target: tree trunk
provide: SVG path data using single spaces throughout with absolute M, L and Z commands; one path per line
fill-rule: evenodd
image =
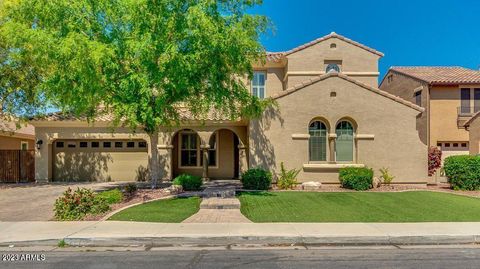
M 151 186 L 152 189 L 156 188 L 160 177 L 159 161 L 158 156 L 159 156 L 158 149 L 157 144 L 158 146 L 158 138 L 159 134 L 157 130 L 153 133 L 149 134 L 150 141 L 149 146 L 150 147 L 149 152 L 149 164 L 150 168 Z

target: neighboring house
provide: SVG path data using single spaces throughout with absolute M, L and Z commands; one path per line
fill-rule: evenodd
M 465 122 L 464 126 L 469 132 L 469 151 L 471 155 L 479 155 L 480 153 L 480 111 L 478 111 L 466 122 Z
M 478 145 L 471 144 L 469 132 L 465 129 L 464 125 L 476 112 L 480 111 L 480 71 L 468 69 L 461 67 L 391 67 L 380 85 L 380 89 L 391 93 L 425 108 L 425 112 L 421 115 L 418 128 L 422 139 L 428 146 L 438 146 L 442 151 L 442 159 L 452 155 L 469 154 L 471 146 L 477 149 Z
M 5 117 L 0 120 L 0 150 L 29 150 L 34 149 L 35 141 L 35 130 L 33 126 L 29 124 L 15 122 L 15 120 L 6 119 Z
M 372 167 L 378 176 L 378 168 L 388 167 L 398 183 L 427 183 L 427 145 L 419 139 L 417 119 L 425 109 L 378 89 L 378 61 L 384 54 L 335 33 L 326 36 L 286 52 L 268 53 L 265 65 L 254 65 L 254 76 L 250 87 L 252 93 L 260 98 L 274 98 L 278 104 L 278 109 L 269 109 L 260 119 L 249 121 L 245 120 L 231 121 L 212 113 L 205 122 L 193 121 L 185 110 L 182 126 L 172 129 L 162 128 L 158 145 L 160 166 L 164 180 L 169 180 L 182 173 L 187 173 L 215 179 L 226 179 L 237 178 L 249 168 L 263 167 L 277 173 L 283 161 L 287 169 L 297 168 L 301 170 L 298 178 L 301 182 L 314 181 L 325 183 L 338 183 L 338 169 L 345 166 Z M 37 140 L 43 142 L 36 155 L 36 180 L 132 180 L 145 178 L 147 166 L 148 136 L 139 130 L 134 136 L 127 128 L 110 129 L 111 117 L 99 116 L 92 127 L 83 119 L 55 113 L 44 118 L 31 121 L 36 128 Z

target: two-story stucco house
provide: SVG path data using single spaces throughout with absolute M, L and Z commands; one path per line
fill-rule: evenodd
M 442 159 L 452 155 L 478 153 L 478 140 L 474 137 L 478 137 L 474 131 L 469 132 L 467 127 L 473 121 L 469 121 L 476 112 L 480 111 L 480 71 L 459 67 L 391 67 L 380 85 L 380 89 L 401 97 L 406 100 L 414 102 L 425 109 L 420 119 L 419 130 L 422 140 L 429 146 L 437 146 L 443 150 Z
M 190 120 L 186 114 L 182 126 L 172 129 L 163 128 L 158 146 L 160 153 L 160 167 L 164 180 L 169 180 L 182 173 L 195 174 L 214 179 L 236 179 L 248 168 L 261 167 L 277 172 L 282 161 L 288 169 L 294 168 L 301 169 L 298 180 L 338 184 L 338 169 L 345 166 L 372 167 L 377 174 L 379 168 L 388 167 L 398 183 L 427 183 L 427 145 L 420 139 L 418 120 L 424 109 L 410 102 L 378 89 L 378 61 L 384 54 L 335 33 L 323 37 L 285 52 L 268 53 L 265 64 L 254 66 L 255 71 L 250 87 L 252 93 L 260 98 L 274 98 L 278 104 L 278 109 L 269 109 L 260 119 L 231 121 L 213 115 L 204 124 Z M 139 132 L 133 136 L 128 129 L 116 128 L 112 133 L 108 116 L 98 118 L 92 127 L 82 119 L 53 113 L 45 118 L 31 122 L 36 126 L 37 141 L 43 141 L 36 155 L 36 176 L 38 180 L 136 180 L 146 175 L 149 137 Z

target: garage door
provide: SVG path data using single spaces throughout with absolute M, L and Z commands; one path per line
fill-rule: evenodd
M 141 140 L 55 140 L 53 147 L 53 177 L 54 181 L 124 181 L 145 180 L 148 164 L 147 142 Z

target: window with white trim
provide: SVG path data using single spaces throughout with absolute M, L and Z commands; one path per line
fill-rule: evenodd
M 263 99 L 265 98 L 266 84 L 266 72 L 262 71 L 255 71 L 253 75 L 253 79 L 251 85 L 252 95 L 258 97 L 259 99 Z
M 327 127 L 323 122 L 319 121 L 315 121 L 310 124 L 309 129 L 310 138 L 309 139 L 309 161 L 327 161 Z

